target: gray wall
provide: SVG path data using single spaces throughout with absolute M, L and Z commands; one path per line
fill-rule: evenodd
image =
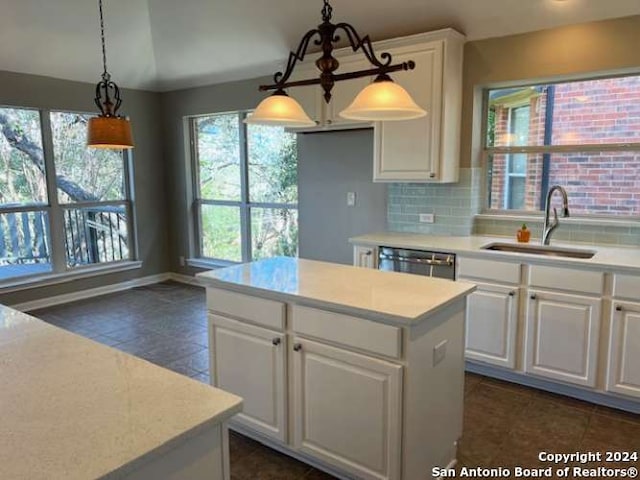
M 265 95 L 257 90 L 260 83 L 271 83 L 269 77 L 250 80 L 175 91 L 161 94 L 161 103 L 163 123 L 163 143 L 165 147 L 164 157 L 166 164 L 167 174 L 165 187 L 167 196 L 170 200 L 168 211 L 170 229 L 169 233 L 170 265 L 171 271 L 189 275 L 196 273 L 199 269 L 184 267 L 179 264 L 179 256 L 188 257 L 192 247 L 190 235 L 193 214 L 189 201 L 192 197 L 191 186 L 190 160 L 188 146 L 187 126 L 185 120 L 188 116 L 253 109 Z
M 160 113 L 159 94 L 140 91 L 124 90 L 122 112 L 131 117 L 136 147 L 133 152 L 134 158 L 134 178 L 139 252 L 143 265 L 141 269 L 114 274 L 103 275 L 48 287 L 34 288 L 8 294 L 0 294 L 0 304 L 14 304 L 125 281 L 144 276 L 152 275 L 169 271 L 167 233 L 170 221 L 166 213 L 166 204 L 169 200 L 165 195 L 163 162 L 159 119 Z M 93 100 L 95 93 L 95 86 L 91 84 L 0 71 L 0 105 L 92 112 L 96 110 Z M 96 81 L 100 72 L 96 71 Z
M 352 264 L 352 248 L 348 241 L 350 236 L 386 230 L 387 185 L 372 182 L 373 170 L 373 129 L 362 130 L 302 134 L 298 136 L 299 228 L 300 257 L 347 264 Z M 347 206 L 347 192 L 356 192 L 356 205 L 352 207 Z

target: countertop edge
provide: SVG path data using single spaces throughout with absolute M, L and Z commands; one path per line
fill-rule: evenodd
M 240 293 L 257 293 L 261 298 L 274 299 L 328 310 L 338 313 L 363 317 L 369 320 L 391 325 L 412 326 L 427 320 L 431 315 L 440 311 L 461 298 L 473 292 L 476 288 L 475 284 L 468 282 L 469 288 L 464 290 L 431 309 L 415 317 L 407 317 L 394 315 L 323 300 L 312 298 L 297 294 L 291 294 L 253 286 L 243 285 L 205 276 L 207 272 L 202 272 L 197 274 L 205 286 L 222 288 Z
M 521 262 L 525 261 L 534 264 L 552 266 L 565 266 L 588 269 L 604 269 L 611 272 L 640 274 L 640 268 L 597 259 L 598 253 L 591 259 L 580 259 L 565 257 L 548 257 L 532 254 L 484 250 L 479 248 L 470 248 L 448 247 L 444 249 L 429 243 L 429 234 L 410 234 L 414 235 L 423 235 L 425 242 L 419 245 L 412 242 L 406 242 L 401 239 L 389 241 L 382 241 L 379 237 L 397 235 L 401 236 L 406 234 L 398 232 L 381 232 L 352 237 L 348 240 L 350 244 L 374 247 L 386 246 L 394 248 L 418 249 L 431 250 L 446 253 L 453 253 L 457 255 L 479 258 L 502 260 L 516 262 Z M 609 249 L 607 248 L 634 249 L 634 246 L 612 246 L 579 244 L 573 245 L 566 243 L 558 243 L 558 245 L 588 250 Z M 487 244 L 494 242 L 515 243 L 510 238 L 502 237 L 476 236 L 472 235 L 467 237 L 454 237 L 458 238 L 473 238 L 486 240 Z M 437 235 L 441 238 L 446 236 Z
M 178 447 L 189 440 L 222 423 L 238 413 L 242 411 L 243 402 L 239 397 L 236 401 L 222 412 L 220 412 L 211 418 L 171 438 L 164 443 L 123 465 L 100 477 L 99 480 L 115 480 L 120 479 L 168 452 Z

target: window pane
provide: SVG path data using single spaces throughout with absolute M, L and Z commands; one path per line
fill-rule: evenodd
M 640 75 L 616 78 L 569 82 L 545 85 L 490 90 L 487 123 L 487 146 L 492 147 L 518 146 L 522 145 L 535 146 L 545 145 L 545 132 L 550 145 L 608 144 L 629 143 L 640 143 Z M 523 106 L 529 109 L 527 120 Z
M 226 114 L 196 118 L 195 123 L 196 147 L 199 182 L 200 198 L 211 200 L 223 200 L 240 201 L 241 197 L 240 150 L 240 137 L 239 118 L 238 114 Z
M 202 250 L 201 255 L 204 257 L 238 262 L 242 261 L 242 248 L 241 233 L 240 208 L 231 206 L 207 205 L 201 205 Z
M 489 91 L 489 104 L 487 122 L 487 146 L 492 147 L 522 146 L 529 145 L 537 146 L 544 145 L 546 106 L 546 86 L 537 87 L 528 86 L 514 88 L 493 90 Z
M 38 111 L 22 109 L 0 108 L 0 205 L 47 204 L 47 196 L 40 118 Z
M 509 155 L 501 154 L 492 155 L 489 162 L 490 167 L 489 192 L 489 209 L 516 208 L 535 211 L 540 209 L 546 193 L 542 191 L 543 180 L 546 176 L 549 187 L 558 184 L 565 187 L 569 195 L 569 206 L 572 214 L 599 214 L 623 216 L 640 216 L 640 152 L 586 152 L 584 153 L 559 153 L 549 154 L 549 170 L 544 172 L 544 154 L 528 154 L 526 161 L 526 175 L 524 185 L 520 184 L 510 190 L 506 184 L 515 178 L 506 173 Z M 517 190 L 519 197 L 517 201 L 513 196 Z M 510 208 L 510 204 L 517 205 Z
M 280 203 L 297 204 L 297 153 L 296 134 L 285 132 L 284 128 L 258 125 L 247 125 L 249 172 L 249 189 L 251 202 Z
M 67 265 L 72 268 L 77 266 L 129 260 L 127 210 L 125 205 L 114 205 L 88 208 L 64 208 L 64 217 L 66 253 Z
M 88 148 L 86 144 L 87 138 L 87 123 L 91 115 L 62 112 L 54 112 L 50 114 L 53 138 L 54 158 L 56 170 L 58 190 L 58 196 L 60 203 L 124 200 L 126 196 L 124 186 L 124 165 L 123 152 L 119 150 Z
M 295 209 L 275 209 L 251 208 L 251 215 L 252 247 L 252 254 L 254 260 L 276 256 L 297 256 L 298 250 L 298 211 Z
M 553 123 L 553 145 L 620 143 L 640 142 L 640 76 L 627 77 L 566 83 L 555 85 L 555 93 Z
M 0 213 L 0 280 L 21 276 L 43 273 L 51 271 L 50 246 L 50 236 L 48 226 L 48 216 L 46 212 L 38 211 L 10 213 Z
M 525 198 L 526 178 L 522 177 L 515 177 L 511 176 L 509 179 L 509 192 L 507 208 L 512 209 L 520 210 L 524 209 L 525 202 Z

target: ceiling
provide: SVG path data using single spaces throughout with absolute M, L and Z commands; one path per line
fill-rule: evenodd
M 117 83 L 123 87 L 162 91 L 269 75 L 282 66 L 289 50 L 294 49 L 302 35 L 320 22 L 321 0 L 104 0 L 109 69 Z M 453 27 L 466 34 L 469 40 L 500 36 L 602 19 L 640 14 L 640 0 L 333 0 L 334 20 L 350 22 L 362 34 L 367 33 L 375 40 L 422 32 L 444 27 Z M 97 0 L 5 0 L 0 17 L 0 70 L 34 74 L 81 81 L 97 82 L 101 69 Z

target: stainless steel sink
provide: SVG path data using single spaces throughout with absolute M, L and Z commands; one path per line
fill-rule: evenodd
M 508 252 L 530 254 L 557 257 L 564 257 L 580 259 L 591 259 L 596 253 L 595 251 L 569 248 L 541 246 L 523 244 L 503 243 L 492 243 L 483 246 L 482 249 L 486 250 Z

